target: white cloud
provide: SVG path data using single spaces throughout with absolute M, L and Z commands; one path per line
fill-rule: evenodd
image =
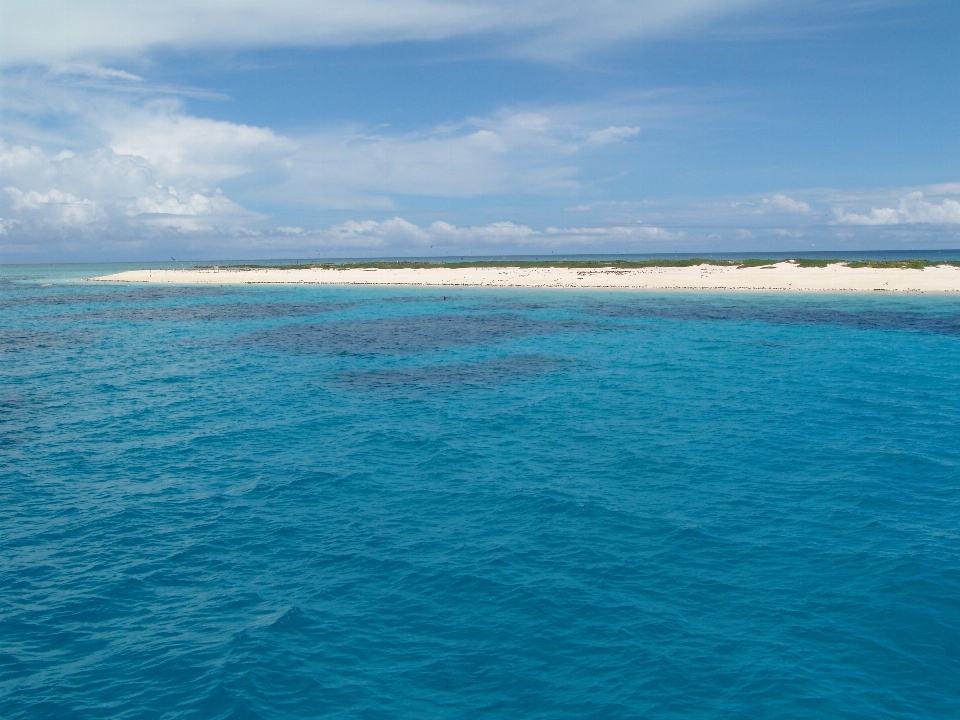
M 67 228 L 97 224 L 104 228 L 143 226 L 176 228 L 181 231 L 202 232 L 227 228 L 235 231 L 260 218 L 222 194 L 218 185 L 254 175 L 253 184 L 273 183 L 286 177 L 283 163 L 296 149 L 296 143 L 265 128 L 190 116 L 182 112 L 177 101 L 153 102 L 137 107 L 115 97 L 78 90 L 61 94 L 72 104 L 75 122 L 80 123 L 82 135 L 101 138 L 103 145 L 93 151 L 81 152 L 53 147 L 49 152 L 36 145 L 8 144 L 0 139 L 0 172 L 8 189 L 4 197 L 7 207 L 3 214 L 21 221 L 18 232 L 27 233 L 36 223 Z
M 278 136 L 269 129 L 185 115 L 177 111 L 176 107 L 160 106 L 159 112 L 148 109 L 133 111 L 123 116 L 106 118 L 102 126 L 110 135 L 108 146 L 117 155 L 133 156 L 145 159 L 163 181 L 185 181 L 214 184 L 249 173 L 256 169 L 262 171 L 266 164 L 289 155 L 297 146 L 289 139 Z
M 402 248 L 407 251 L 414 250 L 426 251 L 431 250 L 481 247 L 488 251 L 494 251 L 506 245 L 513 247 L 521 246 L 541 235 L 529 227 L 508 222 L 497 222 L 485 226 L 459 227 L 439 220 L 426 227 L 420 227 L 399 217 L 384 221 L 347 221 L 315 234 L 328 245 L 333 245 L 339 249 L 379 249 Z
M 960 223 L 960 204 L 957 200 L 948 198 L 943 200 L 938 204 L 924 200 L 922 191 L 914 191 L 901 198 L 898 210 L 905 222 L 935 223 L 942 224 L 955 224 Z M 960 193 L 960 187 L 954 191 Z
M 30 191 L 24 192 L 14 186 L 7 186 L 3 190 L 10 199 L 11 208 L 14 212 L 27 211 L 43 221 L 70 226 L 83 226 L 104 218 L 105 214 L 102 208 L 95 202 L 86 198 L 82 199 L 56 188 L 51 189 L 46 192 Z
M 960 224 L 960 202 L 951 198 L 945 198 L 939 203 L 926 201 L 922 191 L 911 191 L 901 197 L 897 207 L 873 207 L 868 214 L 862 214 L 847 212 L 841 207 L 834 207 L 835 223 L 849 225 L 894 225 L 903 223 Z M 945 190 L 960 191 L 959 184 L 948 184 L 930 187 L 941 192 Z
M 635 138 L 639 103 L 621 101 L 578 106 L 507 108 L 487 116 L 408 132 L 352 127 L 329 128 L 307 135 L 289 138 L 266 128 L 189 115 L 178 102 L 137 102 L 86 88 L 49 96 L 65 98 L 91 146 L 23 142 L 0 145 L 0 172 L 5 190 L 0 193 L 0 231 L 4 247 L 43 243 L 56 234 L 124 238 L 159 244 L 188 236 L 196 238 L 195 247 L 222 248 L 203 253 L 206 257 L 270 254 L 290 256 L 314 247 L 335 255 L 349 249 L 375 254 L 494 253 L 560 251 L 634 252 L 713 248 L 740 241 L 761 249 L 826 233 L 832 207 L 834 225 L 861 226 L 852 242 L 879 227 L 913 223 L 936 228 L 960 225 L 960 183 L 848 193 L 819 189 L 701 201 L 653 201 L 643 198 L 583 202 L 607 195 L 607 188 L 581 173 L 605 142 Z M 400 208 L 425 205 L 408 198 L 476 198 L 486 196 L 535 197 L 515 203 L 523 209 L 496 212 L 505 222 L 486 223 L 492 211 L 454 201 L 452 206 L 475 213 L 477 225 L 456 226 L 440 220 L 451 203 L 437 200 L 422 227 L 401 218 Z M 320 231 L 307 218 L 317 209 L 351 210 L 354 220 Z M 577 213 L 579 227 L 547 227 L 551 205 L 559 212 L 568 202 Z M 263 203 L 280 211 L 274 219 L 243 206 Z M 373 209 L 399 215 L 391 220 L 362 220 Z
M 838 224 L 855 225 L 890 225 L 899 223 L 900 219 L 896 209 L 890 208 L 873 208 L 869 214 L 846 213 L 842 208 L 834 208 L 834 214 L 835 220 Z
M 811 212 L 811 206 L 806 202 L 793 199 L 782 194 L 777 194 L 772 197 L 763 199 L 763 205 L 767 208 L 776 211 L 794 213 L 807 213 Z
M 497 33 L 512 43 L 515 52 L 542 57 L 562 57 L 633 38 L 650 37 L 761 4 L 763 0 L 613 0 L 590 4 L 569 0 L 277 0 L 268 4 L 257 0 L 211 0 L 201 3 L 184 0 L 171 0 L 130 3 L 119 0 L 76 0 L 66 3 L 37 0 L 4 0 L 0 40 L 0 61 L 4 66 L 34 62 L 53 64 L 69 59 L 138 54 L 152 47 L 199 48 L 245 48 L 289 46 L 341 46 L 413 40 L 434 40 L 470 35 Z
M 467 197 L 495 193 L 550 193 L 575 191 L 577 168 L 568 161 L 590 145 L 582 139 L 588 134 L 576 126 L 556 122 L 549 112 L 505 111 L 489 118 L 472 118 L 459 124 L 396 135 L 358 133 L 348 129 L 292 140 L 268 129 L 185 115 L 176 103 L 163 102 L 134 108 L 114 101 L 106 118 L 94 113 L 85 118 L 108 136 L 106 146 L 88 153 L 0 143 L 0 169 L 7 184 L 4 216 L 19 221 L 22 234 L 41 223 L 66 229 L 92 225 L 117 231 L 125 227 L 176 229 L 181 232 L 264 232 L 262 218 L 224 195 L 217 186 L 244 179 L 260 198 L 286 205 L 321 207 L 389 207 L 397 195 Z M 508 224 L 466 229 L 440 223 L 431 227 L 429 237 L 398 220 L 374 225 L 345 225 L 335 233 L 340 238 L 352 234 L 372 243 L 386 233 L 416 242 L 418 238 L 456 244 L 510 237 L 514 242 L 529 235 L 529 228 Z M 280 234 L 297 236 L 296 229 L 285 225 Z
M 416 132 L 392 133 L 387 130 L 365 131 L 361 128 L 329 128 L 320 133 L 296 138 L 297 149 L 286 161 L 287 181 L 266 192 L 271 200 L 309 204 L 330 208 L 393 208 L 397 196 L 420 195 L 463 198 L 503 194 L 568 194 L 581 189 L 580 164 L 597 145 L 634 136 L 639 128 L 614 126 L 596 130 L 597 120 L 607 109 L 580 107 L 549 107 L 536 110 L 507 108 L 486 117 L 469 117 L 460 122 L 424 128 Z M 640 112 L 635 108 L 617 108 L 614 113 Z
M 218 192 L 204 192 L 191 183 L 191 177 L 176 177 L 172 185 L 159 182 L 164 174 L 145 157 L 105 149 L 83 154 L 65 151 L 50 156 L 38 147 L 8 146 L 0 141 L 0 173 L 8 184 L 3 190 L 4 217 L 17 222 L 17 232 L 45 234 L 51 229 L 116 229 L 135 226 L 172 227 L 187 231 L 209 231 L 219 228 L 236 227 L 258 218 L 258 214 L 249 212 Z
M 446 254 L 504 254 L 545 251 L 578 251 L 605 250 L 623 252 L 643 252 L 653 243 L 673 243 L 683 234 L 647 226 L 576 227 L 569 228 L 551 227 L 538 231 L 524 224 L 505 221 L 476 226 L 457 226 L 440 220 L 421 227 L 398 216 L 384 221 L 346 221 L 326 229 L 297 235 L 302 247 L 320 249 L 327 254 L 362 252 L 382 255 L 399 254 L 439 255 Z
M 204 195 L 198 192 L 194 192 L 182 198 L 175 188 L 170 187 L 164 188 L 158 184 L 158 187 L 141 190 L 141 194 L 126 203 L 125 214 L 129 217 L 166 225 L 195 230 L 212 228 L 212 226 L 193 220 L 188 221 L 184 218 L 196 218 L 203 216 L 221 220 L 226 218 L 246 216 L 252 220 L 253 214 L 246 212 L 230 200 L 220 194 Z
M 928 193 L 935 195 L 960 195 L 960 182 L 955 182 L 951 183 L 945 183 L 929 185 L 924 188 Z
M 113 68 L 103 67 L 93 63 L 59 63 L 50 69 L 53 76 L 60 75 L 90 77 L 105 80 L 116 80 L 136 82 L 142 82 L 143 78 L 123 70 Z
M 107 67 L 76 61 L 57 75 L 35 68 L 12 69 L 4 74 L 4 135 L 11 146 L 42 148 L 48 161 L 62 152 L 80 152 L 89 161 L 85 174 L 72 171 L 71 185 L 58 184 L 51 165 L 45 172 L 50 178 L 3 182 L 25 191 L 45 192 L 54 187 L 98 201 L 112 218 L 111 206 L 134 194 L 133 207 L 145 210 L 157 204 L 175 209 L 170 215 L 183 216 L 199 209 L 198 201 L 186 202 L 195 192 L 208 199 L 221 186 L 235 203 L 280 209 L 309 208 L 393 211 L 404 206 L 406 197 L 467 198 L 501 195 L 573 195 L 592 183 L 580 173 L 603 144 L 636 137 L 641 106 L 648 115 L 677 99 L 641 95 L 618 96 L 576 105 L 541 107 L 507 107 L 491 114 L 408 131 L 397 131 L 387 126 L 328 126 L 289 138 L 268 128 L 191 115 L 182 103 L 143 87 L 143 96 L 127 90 L 147 84 Z M 156 197 L 153 189 L 134 193 L 130 187 L 148 188 L 157 182 L 177 190 L 179 201 Z M 104 79 L 91 84 L 59 79 L 67 71 Z M 139 176 L 132 186 L 121 178 L 126 171 Z M 56 123 L 37 123 L 39 117 L 56 117 Z M 278 217 L 276 224 L 296 225 Z
M 97 223 L 108 227 L 159 226 L 194 232 L 223 228 L 263 231 L 257 215 L 236 202 L 246 196 L 277 206 L 350 209 L 390 209 L 404 196 L 463 198 L 503 194 L 565 195 L 580 190 L 579 163 L 597 144 L 635 135 L 635 127 L 597 123 L 597 112 L 574 107 L 504 110 L 493 115 L 406 133 L 366 132 L 356 128 L 334 128 L 294 139 L 265 128 L 188 115 L 177 100 L 151 101 L 138 105 L 111 94 L 100 103 L 101 93 L 84 88 L 49 98 L 64 97 L 82 136 L 102 139 L 100 148 L 82 153 L 54 145 L 49 151 L 37 145 L 0 143 L 0 169 L 7 187 L 5 215 L 23 222 L 18 231 L 27 232 L 33 222 L 75 227 Z M 29 200 L 55 190 L 71 197 L 70 201 L 41 203 Z M 228 183 L 231 199 L 217 189 Z
M 299 139 L 300 149 L 291 156 L 288 165 L 289 181 L 276 191 L 285 198 L 330 207 L 368 206 L 371 196 L 389 207 L 391 202 L 382 195 L 425 195 L 441 197 L 472 197 L 488 194 L 570 192 L 579 187 L 577 166 L 570 162 L 583 145 L 571 137 L 570 128 L 553 126 L 545 116 L 528 113 L 504 112 L 489 118 L 472 118 L 458 125 L 430 128 L 414 133 L 395 134 L 351 132 L 349 127 Z
M 604 223 L 613 224 L 622 224 L 626 225 L 638 222 L 643 217 L 647 202 L 635 200 L 605 200 L 588 203 L 583 203 L 562 208 L 564 213 L 585 213 L 595 218 L 602 218 Z
M 639 134 L 641 128 L 637 127 L 618 127 L 612 126 L 604 129 L 592 132 L 588 136 L 588 142 L 594 144 L 601 145 L 621 142 Z
M 15 82 L 5 87 L 4 130 L 12 145 L 43 148 L 50 158 L 65 148 L 99 148 L 102 158 L 125 159 L 133 172 L 146 173 L 166 187 L 175 187 L 181 200 L 197 191 L 207 198 L 214 188 L 229 182 L 231 198 L 279 206 L 387 210 L 397 207 L 399 197 L 417 195 L 452 198 L 513 194 L 571 194 L 581 189 L 580 169 L 587 155 L 603 144 L 635 137 L 639 129 L 629 121 L 639 116 L 640 98 L 621 98 L 582 105 L 543 107 L 508 107 L 484 117 L 468 117 L 456 122 L 401 133 L 386 127 L 339 126 L 288 137 L 267 128 L 190 115 L 180 101 L 146 93 L 147 101 L 109 85 L 76 85 L 52 80 L 50 74 L 28 69 L 9 72 Z M 103 183 L 97 173 L 116 174 L 117 169 L 105 167 L 93 168 L 86 181 L 97 186 L 101 202 L 109 186 L 120 195 L 128 194 L 120 181 Z M 56 116 L 64 137 L 38 130 L 34 117 Z M 113 77 L 112 71 L 75 62 L 70 72 L 85 72 Z M 42 192 L 59 185 L 18 184 L 5 179 L 5 184 Z M 92 198 L 78 175 L 70 192 Z M 139 84 L 123 77 L 117 82 Z

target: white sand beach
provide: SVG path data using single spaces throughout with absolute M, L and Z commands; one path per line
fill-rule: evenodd
M 731 266 L 702 265 L 686 267 L 604 268 L 513 267 L 359 268 L 335 269 L 318 267 L 299 269 L 224 267 L 130 271 L 89 279 L 104 282 L 183 284 L 288 284 L 433 286 L 542 288 L 596 288 L 654 290 L 717 290 L 742 291 L 845 292 L 960 293 L 960 267 L 941 265 L 920 269 L 852 267 L 834 263 L 825 267 L 801 267 L 791 262 L 779 262 L 768 266 L 739 268 Z

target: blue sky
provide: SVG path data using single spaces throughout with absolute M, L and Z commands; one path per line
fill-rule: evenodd
M 956 2 L 877 0 L 791 3 L 759 0 L 695 0 L 575 3 L 485 0 L 149 3 L 0 1 L 0 259 L 7 262 L 119 259 L 313 257 L 867 249 L 960 247 L 960 9 Z

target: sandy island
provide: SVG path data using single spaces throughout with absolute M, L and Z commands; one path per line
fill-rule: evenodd
M 960 267 L 948 265 L 929 266 L 924 269 L 852 267 L 837 263 L 822 267 L 801 267 L 791 262 L 778 262 L 767 266 L 753 267 L 719 266 L 706 264 L 686 267 L 600 268 L 552 267 L 456 267 L 406 268 L 322 268 L 218 267 L 158 270 L 135 270 L 89 279 L 97 281 L 132 283 L 202 284 L 290 284 L 432 286 L 543 288 L 605 288 L 612 289 L 843 292 L 960 293 Z

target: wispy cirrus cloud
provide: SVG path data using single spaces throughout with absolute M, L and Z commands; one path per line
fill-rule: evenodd
M 5 66 L 27 63 L 54 64 L 68 60 L 135 56 L 156 47 L 189 48 L 245 48 L 354 45 L 409 41 L 430 41 L 469 36 L 493 37 L 516 54 L 542 58 L 569 57 L 620 41 L 660 35 L 771 2 L 767 0 L 676 0 L 666 3 L 655 0 L 610 0 L 589 5 L 571 0 L 527 0 L 520 2 L 499 0 L 280 0 L 267 4 L 254 0 L 218 0 L 200 3 L 183 0 L 131 3 L 114 0 L 75 0 L 69 3 L 5 0 L 0 28 L 0 62 Z
M 284 199 L 330 207 L 349 207 L 356 204 L 390 206 L 393 197 L 414 195 L 455 198 L 509 193 L 540 194 L 572 192 L 580 187 L 579 155 L 587 144 L 574 127 L 553 120 L 548 109 L 538 112 L 506 110 L 488 118 L 470 118 L 455 125 L 442 125 L 407 133 L 363 132 L 349 127 L 329 129 L 322 133 L 299 138 L 299 150 L 290 158 L 288 182 L 268 193 Z
M 634 127 L 624 126 L 622 127 L 611 126 L 606 128 L 589 133 L 588 138 L 588 142 L 599 145 L 618 143 L 637 136 L 640 132 L 640 127 Z

